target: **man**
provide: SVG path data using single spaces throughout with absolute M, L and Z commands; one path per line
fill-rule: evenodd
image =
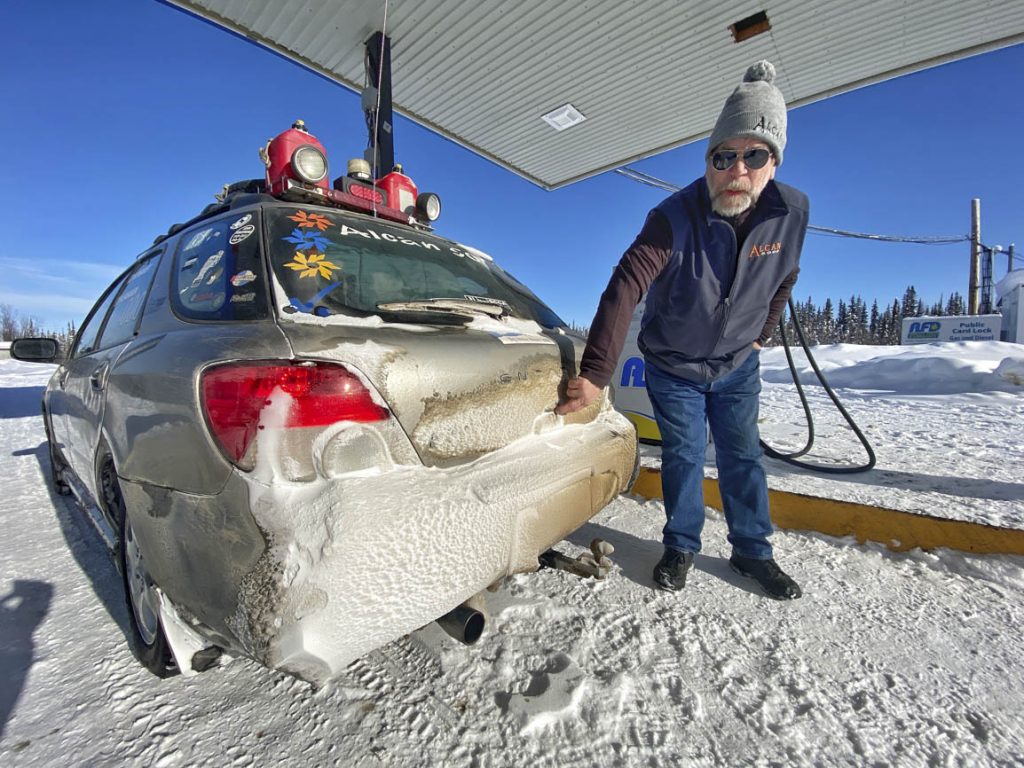
M 802 595 L 799 586 L 776 565 L 768 538 L 772 531 L 757 423 L 760 388 L 759 351 L 771 335 L 796 280 L 800 254 L 808 222 L 808 200 L 801 192 L 772 180 L 783 160 L 787 122 L 784 98 L 773 84 L 774 67 L 766 60 L 751 66 L 724 106 L 709 140 L 705 175 L 658 205 L 648 216 L 642 231 L 621 259 L 600 301 L 577 378 L 571 379 L 556 412 L 568 413 L 589 405 L 608 384 L 620 354 L 632 314 L 645 292 L 647 299 L 638 345 L 644 354 L 647 388 L 662 437 L 662 476 L 667 519 L 663 532 L 664 555 L 653 571 L 656 584 L 667 591 L 682 590 L 695 553 L 700 551 L 704 514 L 702 487 L 707 420 L 713 435 L 733 570 L 756 581 L 770 598 L 791 600 Z

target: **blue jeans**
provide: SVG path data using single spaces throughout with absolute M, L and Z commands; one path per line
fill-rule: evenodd
M 705 516 L 702 485 L 706 440 L 705 420 L 709 423 L 715 446 L 720 488 L 729 533 L 728 540 L 737 555 L 765 560 L 772 557 L 772 548 L 768 540 L 773 530 L 769 513 L 766 477 L 761 461 L 762 453 L 757 425 L 761 384 L 759 370 L 759 353 L 755 350 L 736 370 L 708 384 L 689 382 L 647 364 L 645 371 L 647 388 L 662 438 L 662 481 L 667 517 L 662 537 L 665 546 L 688 552 L 699 552 Z

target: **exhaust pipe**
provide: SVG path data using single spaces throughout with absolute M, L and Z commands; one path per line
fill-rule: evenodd
M 483 594 L 477 594 L 435 621 L 450 636 L 466 645 L 474 645 L 482 635 L 487 622 L 487 612 L 485 600 Z

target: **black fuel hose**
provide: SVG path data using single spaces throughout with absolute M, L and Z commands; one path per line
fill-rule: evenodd
M 789 345 L 784 326 L 784 317 L 779 320 L 780 333 L 790 370 L 804 410 L 808 432 L 807 444 L 801 450 L 790 453 L 782 453 L 772 448 L 761 439 L 760 443 L 766 455 L 793 465 L 819 472 L 835 474 L 849 474 L 867 471 L 874 467 L 877 459 L 869 442 L 840 401 L 826 380 L 810 351 L 796 313 L 791 297 L 788 304 L 795 330 L 803 350 L 820 383 L 863 446 L 868 456 L 868 463 L 858 466 L 835 466 L 818 464 L 797 460 L 810 450 L 814 441 L 814 425 L 809 405 L 798 375 Z

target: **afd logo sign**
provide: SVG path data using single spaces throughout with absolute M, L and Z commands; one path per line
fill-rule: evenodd
M 622 373 L 620 380 L 620 387 L 635 387 L 646 388 L 645 373 L 645 366 L 643 358 L 638 356 L 627 358 L 623 364 Z
M 998 315 L 972 315 L 968 316 L 941 316 L 904 318 L 902 323 L 901 340 L 903 344 L 998 340 L 1000 336 L 1002 318 Z
M 917 322 L 912 322 L 908 334 L 908 339 L 918 340 L 927 339 L 938 339 L 941 327 L 941 323 L 936 321 L 921 321 Z

